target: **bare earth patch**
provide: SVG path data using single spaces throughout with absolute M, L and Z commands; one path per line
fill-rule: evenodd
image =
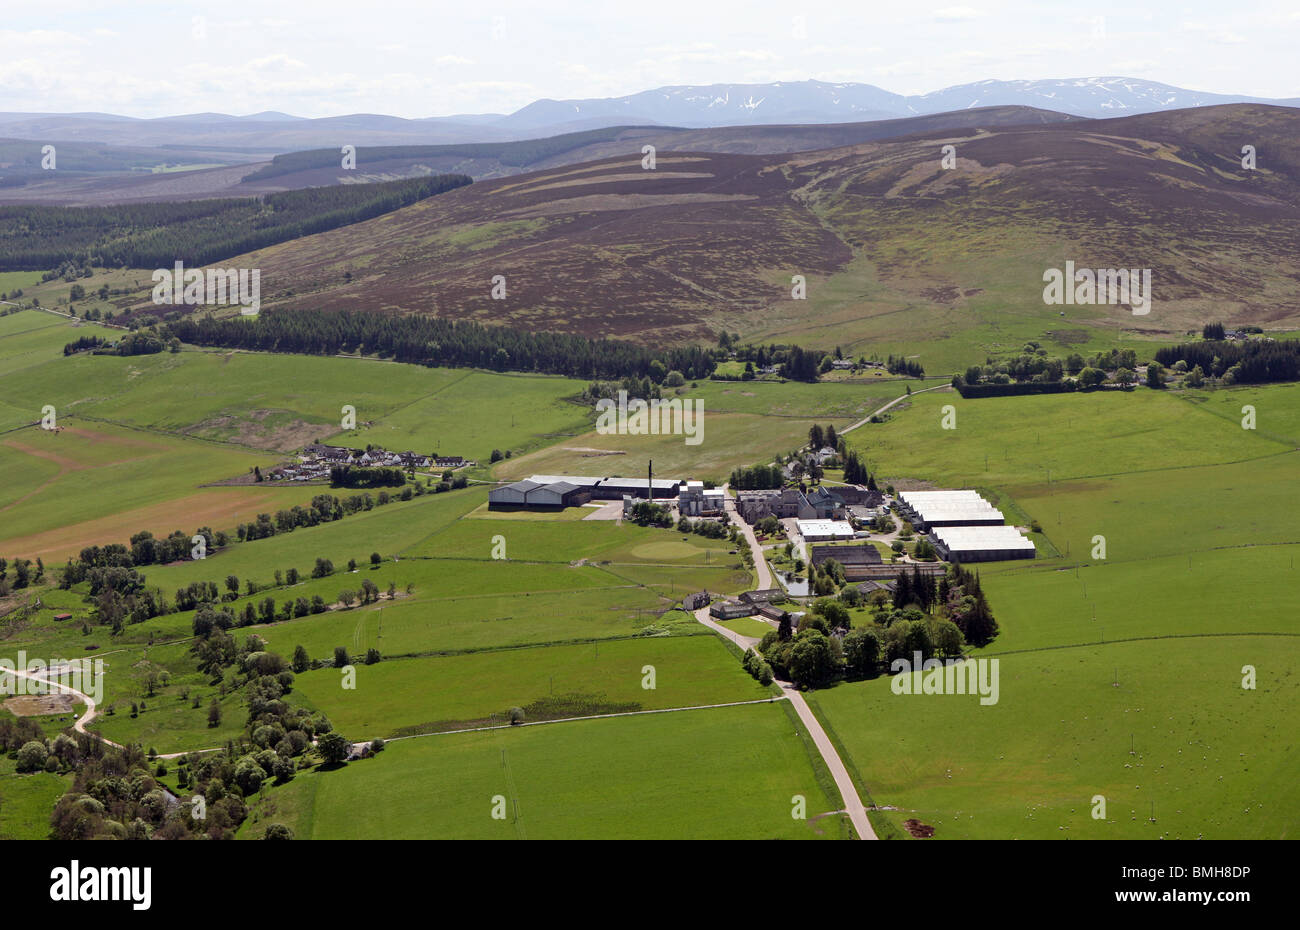
M 934 827 L 925 824 L 914 818 L 904 822 L 904 826 L 913 837 L 920 838 L 928 838 L 933 837 L 935 831 Z
M 64 713 L 71 711 L 74 705 L 74 696 L 67 694 L 61 693 L 48 695 L 20 695 L 12 697 L 5 701 L 3 707 L 18 717 L 37 716 Z

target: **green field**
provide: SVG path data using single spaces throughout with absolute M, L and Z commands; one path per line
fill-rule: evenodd
M 1110 839 L 1289 838 L 1300 830 L 1300 790 L 1295 779 L 1294 721 L 1300 710 L 1300 690 L 1295 671 L 1300 658 L 1300 641 L 1293 636 L 1262 637 L 1240 636 L 1114 644 L 1008 655 L 1000 659 L 1000 702 L 982 707 L 977 697 L 894 695 L 887 679 L 840 685 L 811 698 L 820 718 L 831 723 L 836 741 L 847 749 L 870 795 L 895 825 L 914 817 L 936 828 L 935 838 Z M 1258 690 L 1242 689 L 1242 667 L 1250 663 L 1258 669 Z M 1093 796 L 1106 797 L 1106 819 L 1092 819 Z
M 1276 385 L 1184 395 L 1140 389 L 1128 395 L 1066 395 L 965 401 L 944 391 L 918 397 L 888 422 L 857 431 L 850 438 L 890 480 L 923 479 L 940 486 L 974 486 L 991 495 L 1015 522 L 1039 521 L 1038 560 L 978 565 L 1001 634 L 979 654 L 1001 662 L 1001 701 L 990 708 L 962 696 L 893 695 L 887 679 L 841 684 L 811 699 L 860 783 L 896 828 L 912 816 L 936 828 L 935 837 L 1277 838 L 1295 835 L 1300 803 L 1293 781 L 1297 748 L 1283 734 L 1300 709 L 1294 674 L 1300 655 L 1293 618 L 1300 536 L 1300 471 L 1294 450 L 1300 411 L 1295 385 Z M 1246 403 L 1267 414 L 1269 429 L 1243 430 L 1239 410 Z M 957 430 L 940 429 L 940 407 L 951 402 L 957 411 Z M 1105 821 L 1091 819 L 1091 798 L 1100 793 L 1110 804 Z M 1241 688 L 1244 665 L 1258 669 L 1258 690 Z
M 340 670 L 324 669 L 303 674 L 295 685 L 294 699 L 326 713 L 337 728 L 353 739 L 387 737 L 406 732 L 429 732 L 483 725 L 495 714 L 498 722 L 511 707 L 527 707 L 535 702 L 578 696 L 576 716 L 618 710 L 643 710 L 762 699 L 770 692 L 746 674 L 731 653 L 711 633 L 691 636 L 652 637 L 447 656 L 384 661 L 372 666 L 356 665 L 355 689 L 345 690 Z M 647 666 L 654 668 L 653 688 L 645 688 Z M 560 716 L 576 715 L 567 708 Z
M 428 737 L 392 742 L 376 758 L 348 764 L 339 770 L 304 773 L 268 794 L 239 836 L 258 837 L 272 821 L 290 824 L 298 838 L 329 839 L 389 838 L 528 839 L 795 839 L 840 838 L 849 829 L 839 814 L 840 798 L 824 789 L 801 738 L 782 707 L 763 704 Z M 792 818 L 794 795 L 806 798 L 806 820 Z M 508 816 L 499 820 L 491 817 L 495 796 L 504 797 Z
M 69 780 L 65 777 L 42 772 L 16 775 L 14 762 L 7 758 L 0 758 L 0 840 L 45 839 L 50 835 L 49 818 L 54 805 L 68 788 Z

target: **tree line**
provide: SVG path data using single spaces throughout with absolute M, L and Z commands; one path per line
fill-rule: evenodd
M 1189 368 L 1198 367 L 1205 373 L 1215 377 L 1222 377 L 1230 383 L 1256 383 L 1293 381 L 1300 380 L 1300 339 L 1274 340 L 1253 339 L 1239 342 L 1216 340 L 1188 343 L 1157 349 L 1155 360 L 1169 368 L 1181 361 Z
M 196 267 L 271 245 L 375 217 L 472 182 L 467 175 L 451 174 L 371 184 L 339 185 L 276 193 L 261 197 L 83 207 L 20 206 L 0 207 L 0 271 L 50 269 L 68 262 L 106 267 L 171 268 L 177 260 Z
M 689 380 L 706 379 L 718 365 L 711 352 L 698 346 L 651 348 L 620 340 L 594 339 L 574 334 L 525 331 L 499 326 L 413 315 L 394 315 L 344 311 L 296 310 L 290 312 L 264 311 L 255 317 L 217 319 L 209 315 L 186 318 L 166 325 L 167 331 L 184 342 L 196 345 L 315 355 L 364 354 L 427 366 L 464 367 L 559 374 L 586 380 L 654 377 L 655 372 L 679 371 Z

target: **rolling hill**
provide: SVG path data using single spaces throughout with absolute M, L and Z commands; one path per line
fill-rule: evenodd
M 1170 338 L 1213 318 L 1283 329 L 1300 325 L 1300 283 L 1288 258 L 1300 252 L 1300 164 L 1286 145 L 1300 130 L 1300 112 L 1258 105 L 1233 105 L 1109 120 L 953 130 L 790 155 L 659 151 L 656 171 L 641 170 L 639 153 L 479 183 L 368 222 L 264 249 L 234 261 L 262 269 L 263 307 L 424 313 L 532 329 L 628 337 L 647 342 L 710 340 L 723 328 L 748 338 L 841 347 L 855 354 L 898 352 L 918 355 L 929 371 L 945 371 L 1034 340 L 1097 348 L 1127 338 Z M 1042 272 L 1070 260 L 1081 268 L 1151 268 L 1155 308 L 1145 317 L 1119 306 L 1045 307 Z M 1259 169 L 1243 171 L 1239 149 L 1248 142 L 1258 148 Z M 791 275 L 808 277 L 808 299 L 791 300 Z M 941 168 L 940 146 L 955 146 L 956 168 Z M 495 274 L 508 280 L 505 300 L 489 296 Z
M 164 174 L 143 173 L 135 166 L 186 157 L 170 148 L 142 149 L 59 143 L 59 151 L 92 152 L 96 156 L 63 167 L 86 166 L 87 170 L 40 171 L 38 144 L 30 142 L 0 142 L 0 204 L 37 204 L 81 206 L 252 196 L 318 186 L 381 182 L 446 173 L 466 174 L 476 179 L 503 177 L 639 151 L 647 143 L 663 149 L 747 153 L 784 153 L 834 147 L 940 129 L 1013 125 L 1074 119 L 1063 114 L 1020 107 L 993 107 L 898 119 L 824 125 L 735 126 L 712 129 L 616 126 L 515 141 L 461 142 L 436 145 L 357 146 L 355 169 L 343 169 L 339 146 L 261 156 L 217 152 L 189 155 L 190 163 L 203 158 L 214 166 Z M 5 163 L 5 152 L 13 153 L 13 161 Z

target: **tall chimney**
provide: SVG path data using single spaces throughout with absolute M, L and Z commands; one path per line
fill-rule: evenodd
M 648 460 L 648 501 L 653 502 L 653 493 L 652 460 Z

